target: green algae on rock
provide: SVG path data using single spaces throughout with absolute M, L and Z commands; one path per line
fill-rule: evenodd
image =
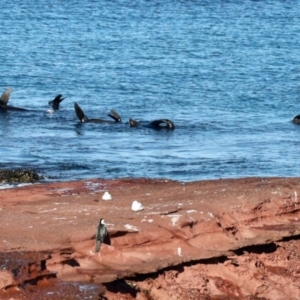
M 0 169 L 0 183 L 34 183 L 44 178 L 43 176 L 38 175 L 35 171 L 28 169 L 10 170 L 6 170 Z

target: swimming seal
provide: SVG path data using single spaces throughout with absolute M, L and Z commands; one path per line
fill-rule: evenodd
M 12 88 L 7 88 L 3 93 L 0 98 L 0 109 L 4 111 L 10 110 L 17 111 L 28 111 L 27 109 L 23 108 L 16 107 L 9 105 L 8 106 L 8 102 L 10 98 L 12 92 Z
M 294 124 L 300 125 L 300 115 L 298 115 L 294 117 L 292 121 Z
M 152 128 L 158 130 L 162 129 L 173 130 L 175 129 L 175 125 L 174 124 L 171 120 L 167 119 L 160 119 L 152 121 L 151 122 L 144 125 L 146 127 Z M 142 123 L 140 122 L 130 118 L 129 121 L 129 126 L 132 127 L 137 127 Z
M 60 103 L 65 99 L 68 97 L 64 97 L 60 94 L 58 95 L 52 100 L 47 103 L 53 107 L 51 108 L 58 110 L 59 108 Z
M 75 102 L 74 104 L 75 112 L 80 122 L 85 123 L 91 122 L 92 123 L 107 123 L 112 124 L 117 122 L 121 122 L 121 118 L 116 111 L 112 110 L 110 112 L 108 115 L 110 117 L 115 120 L 113 121 L 109 120 L 97 119 L 89 119 L 84 113 L 80 106 Z

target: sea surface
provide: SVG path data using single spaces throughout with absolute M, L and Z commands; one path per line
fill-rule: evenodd
M 261 176 L 299 176 L 300 127 L 290 122 L 300 111 L 300 1 L 205 0 L 201 1 L 151 0 L 130 1 L 62 0 L 15 1 L 1 0 L 0 5 L 0 94 L 9 87 L 13 88 L 10 105 L 30 109 L 26 112 L 12 111 L 0 112 L 0 168 L 33 168 L 50 181 L 58 181 L 97 178 L 121 178 L 128 177 L 165 178 L 183 181 Z M 74 102 L 78 103 L 89 118 L 110 119 L 107 115 L 112 108 L 122 116 L 122 122 L 114 124 L 80 123 L 74 111 Z M 128 124 L 129 117 L 146 123 L 159 118 L 167 118 L 173 121 L 176 127 L 175 131 L 155 130 L 145 127 L 130 128 Z M 52 112 L 48 104 L 58 93 L 66 97 L 58 111 Z

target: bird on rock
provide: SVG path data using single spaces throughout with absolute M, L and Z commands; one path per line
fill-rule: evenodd
M 100 249 L 101 244 L 103 243 L 106 237 L 108 232 L 107 231 L 106 225 L 104 219 L 101 218 L 99 222 L 99 224 L 96 233 L 96 243 L 95 252 L 98 252 Z

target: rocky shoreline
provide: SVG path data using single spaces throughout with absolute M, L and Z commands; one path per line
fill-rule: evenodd
M 300 204 L 298 197 L 300 190 L 300 178 L 247 178 L 211 180 L 187 183 L 165 180 L 128 179 L 118 180 L 93 180 L 53 183 L 44 183 L 16 188 L 0 190 L 1 237 L 0 242 L 0 299 L 129 299 L 296 299 L 300 299 Z M 101 216 L 106 220 L 111 244 L 103 244 L 99 253 L 94 253 L 96 228 Z M 140 201 L 144 207 L 143 211 L 133 212 L 130 206 L 134 200 Z M 111 201 L 102 201 L 102 195 L 107 191 L 113 196 Z

